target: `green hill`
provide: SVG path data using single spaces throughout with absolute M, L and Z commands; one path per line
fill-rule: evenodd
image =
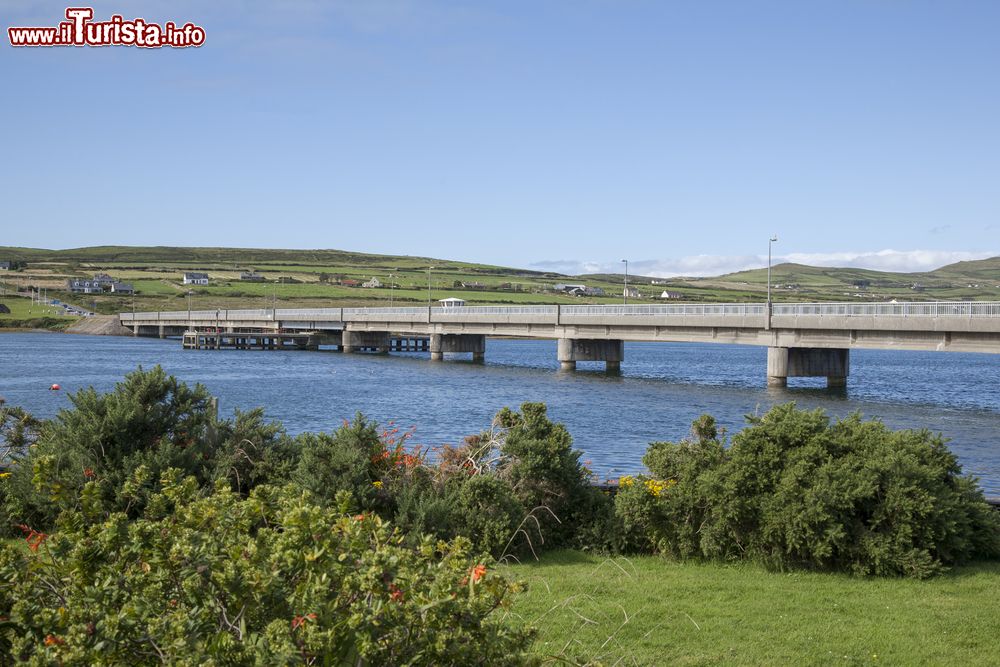
M 188 307 L 224 308 L 272 305 L 310 307 L 369 305 L 421 305 L 445 297 L 459 297 L 471 303 L 512 304 L 549 303 L 618 303 L 621 299 L 623 274 L 604 274 L 576 276 L 435 258 L 350 252 L 336 249 L 292 249 L 102 246 L 61 250 L 0 247 L 0 259 L 27 263 L 25 268 L 0 274 L 5 291 L 46 289 L 47 295 L 108 313 L 126 309 L 181 309 Z M 817 267 L 787 263 L 772 266 L 772 298 L 776 301 L 943 300 L 1000 300 L 1000 256 L 990 259 L 960 262 L 927 272 L 899 273 L 852 268 Z M 629 284 L 640 290 L 639 302 L 655 302 L 664 290 L 687 301 L 739 302 L 764 300 L 767 289 L 767 271 L 763 268 L 713 277 L 664 279 L 629 275 Z M 100 271 L 135 285 L 138 295 L 72 295 L 65 291 L 67 278 L 88 277 Z M 552 285 L 561 282 L 577 282 L 604 289 L 604 297 L 579 297 L 553 291 Z M 181 284 L 184 271 L 208 272 L 211 285 L 195 287 Z M 241 272 L 251 269 L 262 275 L 262 282 L 241 281 Z M 376 277 L 382 287 L 365 289 L 360 284 Z

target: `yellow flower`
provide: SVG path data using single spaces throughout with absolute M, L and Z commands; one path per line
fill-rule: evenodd
M 383 487 L 383 483 L 381 480 L 377 480 L 372 483 L 372 484 L 375 488 L 380 489 Z
M 631 476 L 625 475 L 627 476 L 622 476 L 619 480 L 619 487 L 627 487 L 631 486 L 634 482 L 634 478 Z
M 665 491 L 669 489 L 676 484 L 676 480 L 664 480 L 666 481 L 649 479 L 644 482 L 647 492 L 655 497 L 659 497 Z
M 13 473 L 9 472 L 3 472 L 1 473 L 0 474 L 0 479 L 2 479 L 8 477 Z

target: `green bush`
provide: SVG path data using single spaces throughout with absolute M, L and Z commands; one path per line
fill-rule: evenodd
M 213 463 L 208 438 L 214 423 L 214 414 L 207 391 L 199 385 L 192 389 L 157 368 L 147 372 L 140 370 L 129 374 L 111 393 L 101 394 L 89 387 L 69 396 L 74 407 L 60 411 L 56 418 L 44 423 L 35 441 L 11 469 L 11 476 L 6 480 L 5 501 L 7 515 L 39 528 L 51 526 L 61 510 L 76 503 L 84 486 L 93 482 L 92 488 L 109 506 L 136 516 L 154 490 L 161 473 L 169 468 L 177 468 L 205 483 L 210 480 Z M 140 487 L 131 489 L 126 497 L 123 493 L 126 483 L 141 466 L 148 474 Z
M 702 556 L 721 559 L 755 559 L 775 568 L 800 567 L 880 575 L 931 576 L 949 565 L 977 558 L 994 558 L 1000 555 L 1000 518 L 986 503 L 974 479 L 961 476 L 961 468 L 941 437 L 924 430 L 891 431 L 878 421 L 863 421 L 857 414 L 833 424 L 822 411 L 799 411 L 793 404 L 774 407 L 735 436 L 726 450 L 710 422 L 700 421 L 694 438 L 680 443 L 653 443 L 645 460 L 657 484 L 668 484 L 659 494 L 642 494 L 642 488 L 624 490 L 615 501 L 619 515 L 635 542 L 678 557 Z
M 64 514 L 54 535 L 31 535 L 32 551 L 7 545 L 0 548 L 0 654 L 28 664 L 302 664 L 402 665 L 526 664 L 531 633 L 497 617 L 496 610 L 506 606 L 517 587 L 492 571 L 489 563 L 470 558 L 469 541 L 436 542 L 428 537 L 413 545 L 374 514 L 350 515 L 343 511 L 350 502 L 343 493 L 332 508 L 318 505 L 293 487 L 280 490 L 262 485 L 245 498 L 220 484 L 207 498 L 199 492 L 197 480 L 168 469 L 140 517 L 131 520 L 122 512 L 105 513 L 97 496 Z
M 216 426 L 218 446 L 210 453 L 214 461 L 213 479 L 228 479 L 233 490 L 246 494 L 257 486 L 265 484 L 280 485 L 289 482 L 298 466 L 300 451 L 300 444 L 287 436 L 281 424 L 264 420 L 264 411 L 259 408 L 246 412 L 237 411 L 233 420 L 218 421 Z

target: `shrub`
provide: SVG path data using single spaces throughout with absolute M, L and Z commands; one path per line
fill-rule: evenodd
M 857 414 L 832 425 L 823 411 L 800 411 L 792 404 L 774 407 L 735 436 L 727 451 L 711 423 L 701 420 L 694 438 L 680 443 L 654 443 L 647 452 L 646 463 L 655 476 L 674 483 L 655 499 L 640 497 L 637 491 L 626 489 L 615 502 L 618 512 L 633 538 L 644 537 L 648 546 L 679 557 L 700 555 L 720 559 L 755 558 L 774 568 L 797 567 L 848 571 L 858 574 L 931 576 L 950 564 L 1000 555 L 1000 518 L 988 507 L 974 479 L 962 476 L 959 464 L 941 437 L 924 430 L 891 431 L 878 421 L 863 421 Z
M 255 487 L 263 484 L 280 485 L 290 481 L 298 465 L 301 444 L 288 437 L 280 423 L 264 421 L 264 411 L 258 408 L 247 412 L 237 411 L 233 420 L 220 421 L 216 424 L 218 445 L 211 453 L 214 460 L 213 479 L 228 479 L 233 490 L 247 495 Z
M 7 484 L 7 512 L 11 516 L 40 528 L 50 527 L 61 509 L 73 505 L 85 485 L 94 482 L 93 489 L 112 507 L 136 516 L 164 470 L 175 467 L 205 483 L 210 479 L 212 464 L 207 435 L 213 426 L 214 416 L 207 391 L 200 384 L 193 389 L 169 376 L 158 366 L 147 372 L 140 370 L 129 374 L 110 393 L 101 394 L 89 387 L 70 396 L 73 407 L 62 411 L 42 426 L 36 440 L 12 468 Z M 125 483 L 141 466 L 148 473 L 141 488 L 132 489 L 127 499 L 121 495 Z
M 581 546 L 578 528 L 594 520 L 595 515 L 608 500 L 590 484 L 590 473 L 580 462 L 581 452 L 572 449 L 572 439 L 564 425 L 552 423 L 547 416 L 546 406 L 542 403 L 523 403 L 519 413 L 506 408 L 498 413 L 496 421 L 501 430 L 498 435 L 500 458 L 497 467 L 502 475 L 508 479 L 522 505 L 538 519 L 538 529 L 549 546 Z
M 506 606 L 517 587 L 493 572 L 489 563 L 471 559 L 469 541 L 436 542 L 427 537 L 413 547 L 375 514 L 345 515 L 348 499 L 341 493 L 336 509 L 315 504 L 293 488 L 257 487 L 246 499 L 221 484 L 207 498 L 199 494 L 197 481 L 168 469 L 142 516 L 132 520 L 119 511 L 105 517 L 97 506 L 64 514 L 57 533 L 32 537 L 33 551 L 4 545 L 0 553 L 0 652 L 30 664 L 352 664 L 363 665 L 434 664 L 527 664 L 531 633 L 498 618 L 495 611 Z

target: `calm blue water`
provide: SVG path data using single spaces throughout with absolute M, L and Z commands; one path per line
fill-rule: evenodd
M 621 377 L 606 377 L 601 364 L 582 364 L 576 373 L 558 372 L 555 341 L 488 340 L 485 366 L 460 358 L 432 364 L 426 355 L 347 355 L 331 352 L 183 351 L 178 340 L 35 334 L 4 334 L 0 336 L 0 393 L 12 405 L 19 405 L 45 418 L 69 404 L 67 393 L 89 386 L 108 391 L 128 371 L 157 364 L 189 383 L 200 382 L 220 398 L 221 413 L 264 406 L 269 417 L 283 422 L 290 433 L 333 429 L 358 410 L 383 423 L 393 419 L 401 427 L 417 426 L 414 442 L 426 445 L 458 442 L 463 436 L 485 430 L 498 409 L 528 401 L 547 402 L 551 417 L 564 423 L 597 472 L 608 476 L 641 470 L 641 456 L 650 441 L 685 437 L 694 418 L 708 412 L 731 431 L 741 427 L 744 415 L 765 411 L 773 404 L 794 400 L 803 407 L 821 407 L 837 417 L 858 410 L 898 428 L 924 427 L 945 433 L 967 472 L 977 475 L 988 495 L 1000 495 L 1000 355 L 852 350 L 848 389 L 827 391 L 823 379 L 789 379 L 789 389 L 765 389 L 766 348 L 704 344 L 627 343 Z M 59 383 L 64 391 L 48 391 L 50 384 Z

